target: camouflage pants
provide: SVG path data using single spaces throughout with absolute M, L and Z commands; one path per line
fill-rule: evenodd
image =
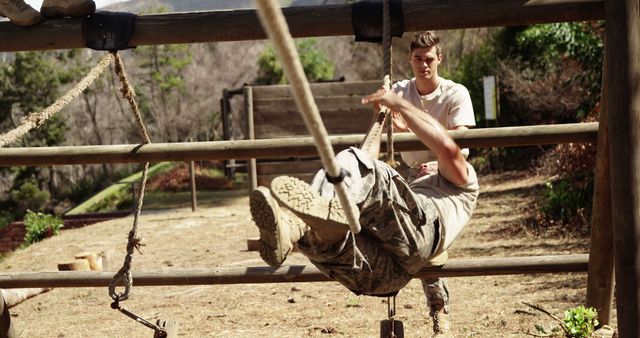
M 340 153 L 337 157 L 339 163 L 349 174 L 345 181 L 354 200 L 359 208 L 362 231 L 355 236 L 355 248 L 353 235 L 349 232 L 342 241 L 327 244 L 314 237 L 314 232 L 308 232 L 298 243 L 300 250 L 323 272 L 355 293 L 380 296 L 395 294 L 407 284 L 411 279 L 429 260 L 437 244 L 437 239 L 434 239 L 434 223 L 437 218 L 437 212 L 431 201 L 424 196 L 413 193 L 404 179 L 393 169 L 384 163 L 370 158 L 356 148 L 351 148 Z M 323 197 L 330 198 L 334 196 L 333 185 L 326 181 L 325 174 L 322 169 L 313 180 L 312 185 Z M 354 256 L 358 269 L 354 269 Z

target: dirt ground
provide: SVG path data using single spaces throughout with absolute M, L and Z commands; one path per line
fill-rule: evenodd
M 122 305 L 148 319 L 171 319 L 179 322 L 181 337 L 299 337 L 314 336 L 379 337 L 379 320 L 385 319 L 387 307 L 384 299 L 354 295 L 335 282 L 316 283 L 264 284 L 160 287 L 134 287 L 132 297 Z M 183 269 L 252 266 L 263 266 L 258 253 L 246 251 L 246 240 L 259 234 L 250 219 L 247 195 L 228 192 L 212 205 L 201 205 L 196 214 L 189 210 L 144 210 L 139 231 L 145 244 L 144 254 L 134 256 L 134 268 L 139 269 Z M 553 323 L 549 318 L 523 305 L 522 301 L 537 303 L 560 317 L 565 309 L 585 303 L 586 273 L 519 276 L 499 276 L 450 278 L 452 332 L 458 337 L 519 337 L 535 331 L 535 324 L 550 327 Z M 588 253 L 588 239 L 552 236 L 535 236 L 522 229 L 523 210 L 532 203 L 531 190 L 540 188 L 544 179 L 522 172 L 483 176 L 481 180 L 482 191 L 475 216 L 449 252 L 451 257 L 491 257 L 583 253 Z M 29 300 L 11 309 L 12 319 L 23 337 L 152 337 L 152 331 L 110 308 L 109 292 L 105 288 L 58 288 Z M 15 252 L 0 263 L 2 271 L 55 271 L 57 263 L 83 251 L 111 251 L 116 270 L 122 262 L 127 237 L 132 221 L 130 217 L 65 231 L 60 235 Z M 430 337 L 431 327 L 419 281 L 414 279 L 398 296 L 398 318 L 403 321 L 406 337 Z M 305 257 L 295 252 L 285 264 L 309 264 Z

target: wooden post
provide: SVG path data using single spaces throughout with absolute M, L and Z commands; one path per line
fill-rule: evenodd
M 13 338 L 19 336 L 16 334 L 14 326 L 11 320 L 11 317 L 5 300 L 0 291 L 0 338 Z
M 194 161 L 190 161 L 189 164 L 190 181 L 191 195 L 191 202 L 192 210 L 194 213 L 197 209 L 197 202 L 196 189 L 195 170 Z
M 229 91 L 225 88 L 223 91 L 223 96 L 220 100 L 223 128 L 223 140 L 233 140 L 232 124 L 232 120 L 229 97 Z M 224 171 L 225 175 L 229 180 L 233 180 L 235 172 L 235 159 L 228 159 L 224 161 Z
M 243 88 L 244 98 L 244 105 L 246 117 L 246 121 L 247 125 L 246 132 L 247 132 L 246 139 L 253 140 L 255 139 L 254 121 L 253 106 L 253 101 L 252 86 L 246 86 Z M 256 158 L 249 158 L 247 164 L 247 171 L 250 191 L 257 187 L 257 177 Z
M 611 312 L 613 297 L 613 276 L 614 272 L 613 233 L 611 222 L 612 215 L 610 170 L 609 163 L 607 108 L 607 89 L 608 85 L 606 59 L 605 55 L 602 74 L 602 85 L 600 105 L 599 126 L 593 202 L 591 226 L 591 239 L 586 303 L 587 307 L 594 307 L 598 312 L 598 321 L 603 325 L 608 325 L 611 321 Z
M 620 337 L 640 337 L 640 180 L 640 2 L 636 0 L 606 0 L 605 10 L 606 26 L 606 46 L 608 84 L 607 88 L 608 130 L 610 152 L 612 209 L 612 222 L 614 231 L 615 273 L 618 324 Z

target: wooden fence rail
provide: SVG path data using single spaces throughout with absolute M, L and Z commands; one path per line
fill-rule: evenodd
M 310 282 L 333 281 L 313 266 L 294 265 L 277 268 L 261 267 L 227 268 L 191 270 L 173 270 L 133 271 L 133 282 L 135 286 L 194 285 L 265 283 Z M 499 258 L 465 259 L 450 260 L 443 267 L 431 267 L 422 269 L 415 277 L 432 277 L 436 276 L 449 277 L 502 275 L 571 272 L 586 272 L 588 267 L 588 254 L 575 254 L 573 255 L 539 256 Z M 0 274 L 0 288 L 71 287 L 104 287 L 109 285 L 114 272 L 80 272 L 66 271 L 64 272 L 17 272 Z
M 116 163 L 140 163 L 149 162 L 236 159 L 311 156 L 317 155 L 317 150 L 311 137 L 303 138 L 273 139 L 203 142 L 167 143 L 155 143 L 144 145 L 107 145 L 85 146 L 4 148 L 0 148 L 0 166 L 31 166 Z M 583 142 L 593 142 L 597 140 L 598 123 L 588 123 L 476 129 L 449 132 L 461 147 L 504 147 Z M 394 144 L 397 151 L 421 150 L 425 147 L 413 134 L 396 134 Z M 336 150 L 359 144 L 364 136 L 360 135 L 331 136 L 331 142 Z M 381 146 L 384 152 L 386 140 Z
M 604 19 L 604 0 L 497 0 L 487 1 L 465 0 L 404 0 L 403 7 L 404 31 L 408 32 L 432 29 L 453 29 L 479 27 L 525 25 L 541 23 L 576 21 L 587 21 Z M 251 40 L 264 39 L 265 35 L 258 20 L 255 9 L 145 15 L 139 16 L 130 42 L 131 46 L 163 44 Z M 15 51 L 81 48 L 86 46 L 81 31 L 81 19 L 67 19 L 65 20 L 49 20 L 35 26 L 26 28 L 18 27 L 7 22 L 0 23 L 0 52 Z M 307 6 L 283 8 L 292 36 L 301 37 L 353 35 L 351 15 L 353 4 L 338 5 Z

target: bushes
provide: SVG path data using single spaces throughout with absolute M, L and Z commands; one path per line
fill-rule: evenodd
M 38 212 L 37 213 L 30 210 L 27 210 L 24 220 L 26 231 L 24 242 L 26 246 L 42 240 L 43 239 L 59 234 L 60 230 L 63 225 L 63 223 L 60 217 L 53 215 L 46 214 Z

